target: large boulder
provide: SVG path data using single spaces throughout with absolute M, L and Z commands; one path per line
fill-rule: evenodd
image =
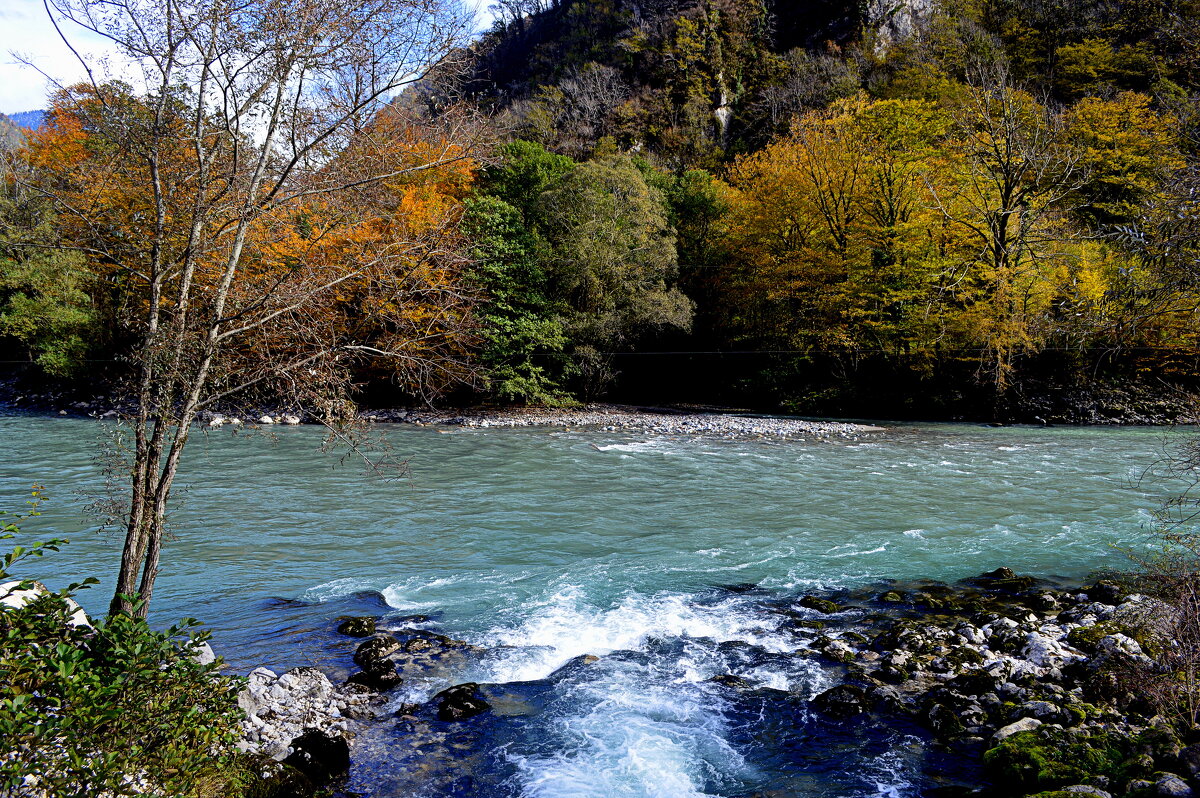
M 18 609 L 25 606 L 39 597 L 50 595 L 51 591 L 40 582 L 28 580 L 21 581 L 17 580 L 0 584 L 0 608 Z M 92 624 L 83 610 L 73 599 L 65 599 L 70 615 L 67 622 L 69 626 L 92 628 Z
M 302 773 L 315 785 L 324 785 L 348 771 L 350 764 L 349 746 L 345 737 L 315 728 L 308 728 L 292 741 L 290 754 L 283 760 L 284 764 L 293 767 Z
M 864 713 L 869 709 L 868 701 L 865 691 L 859 686 L 848 684 L 841 684 L 827 690 L 815 697 L 812 702 L 813 706 L 821 713 L 835 719 L 844 719 Z
M 243 738 L 239 746 L 242 751 L 259 752 L 278 761 L 284 760 L 292 751 L 292 742 L 312 728 L 334 737 L 348 737 L 350 733 L 350 717 L 371 715 L 373 699 L 369 694 L 336 688 L 324 674 L 313 668 L 298 668 L 279 675 L 265 668 L 258 668 L 249 675 L 246 685 L 238 696 L 238 704 L 245 714 L 242 724 Z
M 372 663 L 400 650 L 403 644 L 398 638 L 389 634 L 380 634 L 369 639 L 357 647 L 352 659 L 356 665 L 365 669 Z

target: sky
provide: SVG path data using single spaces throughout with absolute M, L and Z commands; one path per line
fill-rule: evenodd
M 63 42 L 51 23 L 41 0 L 0 0 L 0 113 L 10 114 L 46 108 L 46 95 L 55 88 L 49 78 L 61 84 L 68 84 L 81 80 L 86 72 Z M 105 41 L 94 35 L 85 36 L 78 30 L 63 30 L 90 60 L 113 54 Z M 481 26 L 490 23 L 487 7 L 490 0 L 463 0 L 475 9 L 477 21 Z M 33 67 L 26 65 L 21 59 L 33 62 Z
M 0 113 L 14 113 L 45 108 L 47 92 L 52 88 L 40 70 L 61 83 L 70 83 L 81 79 L 85 74 L 77 59 L 64 44 L 51 23 L 41 0 L 0 0 Z M 106 50 L 104 43 L 95 37 L 86 38 L 73 30 L 73 38 L 89 56 L 101 56 Z M 32 61 L 36 69 L 19 62 L 18 55 Z

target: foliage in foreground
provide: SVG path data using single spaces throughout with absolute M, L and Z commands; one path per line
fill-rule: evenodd
M 162 632 L 151 629 L 144 619 L 119 613 L 94 626 L 72 624 L 72 593 L 96 581 L 91 579 L 56 593 L 43 593 L 22 607 L 0 610 L 0 787 L 0 793 L 13 796 L 70 795 L 197 795 L 245 768 L 244 756 L 233 750 L 240 713 L 235 702 L 240 680 L 219 675 L 219 663 L 198 664 L 193 651 L 208 635 L 193 631 L 198 622 L 188 619 Z M 66 541 L 56 540 L 28 547 L 15 546 L 0 562 L 0 580 L 17 563 L 56 549 Z M 12 539 L 18 532 L 19 518 L 4 525 L 0 539 Z

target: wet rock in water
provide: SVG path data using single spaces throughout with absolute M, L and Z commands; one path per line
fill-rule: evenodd
M 826 599 L 822 599 L 811 595 L 807 595 L 799 600 L 798 605 L 802 607 L 820 612 L 826 614 L 830 614 L 837 613 L 840 609 L 838 605 L 834 602 Z
M 403 680 L 396 668 L 396 664 L 386 658 L 369 661 L 362 671 L 354 674 L 347 680 L 347 684 L 360 685 L 374 691 L 384 692 L 394 688 L 401 684 Z
M 879 596 L 880 601 L 888 603 L 899 603 L 904 601 L 904 597 L 900 592 L 894 591 L 888 591 Z
M 1030 589 L 1034 584 L 1034 578 L 1025 576 L 1020 576 L 1007 567 L 1001 567 L 991 571 L 983 573 L 976 577 L 964 581 L 968 584 L 977 585 L 991 589 L 1009 592 L 1016 592 Z
M 1111 605 L 1117 605 L 1121 603 L 1125 596 L 1125 592 L 1119 585 L 1112 581 L 1108 580 L 1099 580 L 1084 591 L 1088 598 L 1095 602 Z
M 339 619 L 339 623 L 336 631 L 341 634 L 353 637 L 368 637 L 376 633 L 376 622 L 374 618 L 370 617 L 353 617 L 345 616 Z
M 361 668 L 367 669 L 369 663 L 385 658 L 389 655 L 401 649 L 402 645 L 401 641 L 391 634 L 382 634 L 373 637 L 360 645 L 356 650 L 352 660 Z
M 945 738 L 957 736 L 963 733 L 965 728 L 958 712 L 946 703 L 934 703 L 926 714 L 930 727 L 938 737 Z
M 747 689 L 752 686 L 747 680 L 732 674 L 721 674 L 712 677 L 707 680 L 709 682 L 729 687 L 741 689 Z
M 444 690 L 434 696 L 433 701 L 437 703 L 437 716 L 440 721 L 460 721 L 474 717 L 490 710 L 491 706 L 482 697 L 478 691 L 478 684 L 472 683 L 465 683 Z
M 812 703 L 817 710 L 830 717 L 839 719 L 852 717 L 866 712 L 869 708 L 866 693 L 861 687 L 849 684 L 842 684 L 825 691 L 814 698 Z
M 294 767 L 316 785 L 325 785 L 338 776 L 348 771 L 350 764 L 349 745 L 344 737 L 330 734 L 315 728 L 309 728 L 291 742 L 292 753 L 283 760 L 284 764 Z
M 427 638 L 414 638 L 405 642 L 401 649 L 406 654 L 410 654 L 428 651 L 435 648 L 435 642 Z

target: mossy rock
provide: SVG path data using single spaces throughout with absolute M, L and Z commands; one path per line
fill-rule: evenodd
M 1053 729 L 1037 729 L 1012 735 L 984 754 L 984 765 L 998 783 L 1010 784 L 1020 790 L 1031 792 L 1087 783 L 1100 778 L 1117 778 L 1125 775 L 1130 744 L 1126 738 L 1110 734 L 1081 735 Z
M 888 603 L 900 603 L 905 600 L 903 595 L 897 591 L 888 591 L 879 596 L 880 601 Z
M 342 616 L 338 618 L 337 633 L 353 637 L 368 637 L 376 633 L 376 620 L 372 617 Z
M 317 794 L 317 789 L 308 778 L 294 768 L 261 755 L 240 754 L 225 762 L 209 773 L 198 774 L 194 794 L 195 798 L 308 798 Z
M 827 614 L 832 614 L 837 612 L 841 609 L 835 602 L 809 595 L 806 595 L 798 601 L 799 606 Z
M 1125 626 L 1112 621 L 1103 621 L 1090 626 L 1084 626 L 1073 629 L 1068 633 L 1067 640 L 1068 644 L 1086 653 L 1092 654 L 1096 651 L 1100 640 L 1110 635 L 1126 632 Z
M 944 659 L 955 666 L 960 668 L 966 664 L 982 664 L 984 661 L 984 655 L 978 650 L 968 646 L 957 646 L 945 655 Z

